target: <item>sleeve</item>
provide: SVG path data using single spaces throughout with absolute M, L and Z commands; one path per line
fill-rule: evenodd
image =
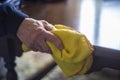
M 16 35 L 17 30 L 20 25 L 25 18 L 29 16 L 25 14 L 19 10 L 15 8 L 12 4 L 6 3 L 5 3 L 1 5 L 0 8 L 0 32 L 3 36 L 6 35 Z

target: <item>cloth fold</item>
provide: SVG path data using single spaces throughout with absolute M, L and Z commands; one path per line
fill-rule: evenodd
M 61 51 L 55 47 L 55 45 L 48 41 L 47 42 L 47 43 L 51 49 L 52 51 L 52 55 L 55 61 L 58 65 L 63 71 L 67 76 L 71 76 L 79 74 L 85 74 L 90 68 L 93 60 L 92 55 L 93 47 L 87 39 L 84 34 L 81 33 L 74 30 L 69 27 L 62 25 L 55 25 L 56 30 L 50 31 L 54 34 L 60 38 L 63 43 L 64 47 L 65 48 Z
M 57 49 L 57 47 L 52 43 L 48 41 L 46 41 L 49 47 L 51 48 L 52 52 L 52 57 L 53 57 L 55 61 L 65 74 L 70 77 L 71 76 L 73 76 L 79 74 L 84 74 L 89 70 L 91 66 L 93 61 L 92 54 L 92 53 L 94 49 L 93 47 L 87 39 L 84 34 L 81 33 L 72 29 L 72 28 L 62 25 L 55 25 L 55 28 L 57 29 L 50 31 L 54 34 L 61 39 L 62 42 L 64 46 L 64 49 L 62 50 Z

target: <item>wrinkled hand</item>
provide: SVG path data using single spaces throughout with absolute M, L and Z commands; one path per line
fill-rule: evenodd
M 57 48 L 61 50 L 62 48 L 63 50 L 63 47 L 62 42 L 59 40 L 60 39 L 50 32 L 50 30 L 56 29 L 53 27 L 53 26 L 46 21 L 42 20 L 39 21 L 31 18 L 26 18 L 21 24 L 17 32 L 17 35 L 20 40 L 29 48 L 34 51 L 39 51 L 44 52 L 51 53 L 51 51 L 47 44 L 46 45 L 46 40 L 47 40 L 53 43 Z

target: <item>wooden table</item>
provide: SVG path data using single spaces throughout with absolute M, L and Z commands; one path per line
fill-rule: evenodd
M 82 20 L 84 16 L 81 16 L 81 11 L 84 10 L 83 4 L 82 0 L 64 0 L 64 1 L 53 3 L 43 3 L 39 2 L 35 3 L 31 2 L 26 2 L 21 5 L 21 10 L 30 16 L 30 17 L 41 20 L 42 19 L 47 21 L 53 24 L 61 24 L 69 26 L 75 29 L 84 33 L 85 32 L 81 29 L 84 28 L 86 29 L 85 33 L 86 37 L 87 35 L 88 37 L 92 43 L 101 46 L 107 46 L 105 45 L 101 45 L 101 42 L 99 45 L 99 42 L 96 43 L 94 39 L 98 39 L 97 41 L 103 40 L 98 36 L 100 35 L 104 36 L 104 34 L 99 34 L 94 30 L 100 31 L 97 28 L 98 26 L 100 29 L 100 26 L 96 23 L 95 27 L 89 25 L 85 28 L 86 27 L 80 26 L 82 24 L 81 20 Z M 21 43 L 17 38 L 9 37 L 2 37 L 4 38 L 0 38 L 0 54 L 1 52 L 0 56 L 4 57 L 6 63 L 6 67 L 8 70 L 8 78 L 10 78 L 9 75 L 11 76 L 12 74 L 10 73 L 13 73 L 15 79 L 10 79 L 12 80 L 16 80 L 17 76 L 14 70 L 15 65 L 14 60 L 15 60 L 15 56 L 21 56 L 22 52 L 21 47 L 20 49 Z M 95 20 L 99 21 L 99 19 L 98 19 L 100 14 L 97 14 L 99 12 L 96 12 L 97 19 L 96 17 Z M 36 76 L 35 76 L 32 78 L 33 80 L 40 77 Z M 93 9 L 101 9 L 99 4 L 99 6 L 96 8 Z M 53 66 L 52 64 L 51 67 L 54 67 L 55 64 L 53 62 Z M 92 18 L 94 16 L 87 16 Z M 89 23 L 89 21 L 85 23 L 85 24 Z M 92 31 L 87 32 L 88 31 L 86 30 L 90 30 Z M 41 75 L 41 73 L 39 74 L 38 72 L 38 75 Z M 90 14 L 90 12 L 86 13 L 89 14 Z M 110 43 L 113 44 L 114 44 L 114 42 Z M 96 33 L 99 35 L 96 35 L 95 33 Z M 86 35 L 86 32 L 88 33 Z M 114 48 L 114 47 L 115 46 L 111 47 Z M 118 46 L 117 49 L 119 49 Z M 99 1 L 101 0 L 96 0 Z M 44 75 L 47 73 L 43 74 Z M 92 33 L 89 33 L 90 32 Z M 116 47 L 115 48 L 116 50 Z

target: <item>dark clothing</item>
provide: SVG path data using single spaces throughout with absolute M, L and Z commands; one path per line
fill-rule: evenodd
M 2 3 L 4 4 L 0 4 L 0 37 L 3 36 L 9 35 L 16 36 L 16 34 L 17 30 L 21 23 L 24 19 L 24 18 L 29 17 L 27 15 L 23 13 L 19 10 L 15 8 L 12 4 L 6 3 Z

